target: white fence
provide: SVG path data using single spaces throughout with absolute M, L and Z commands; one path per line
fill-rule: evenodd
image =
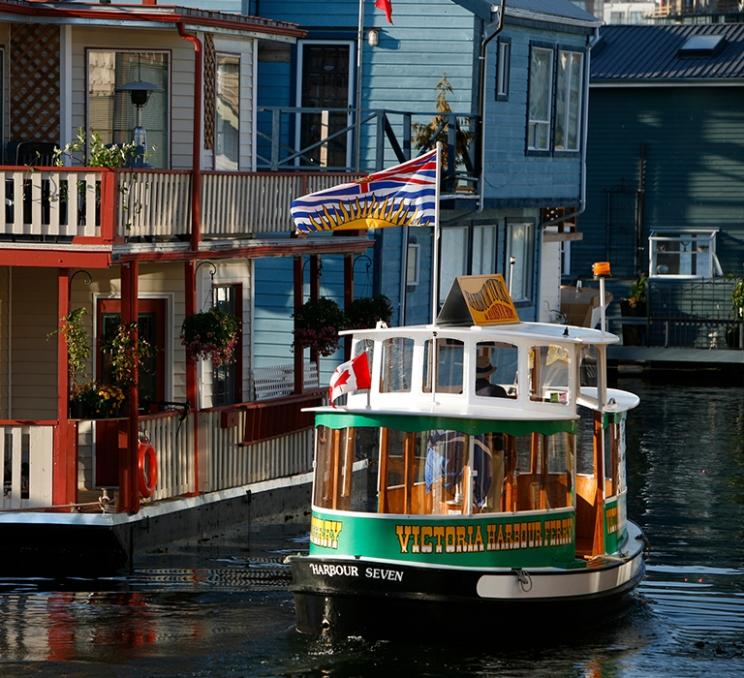
M 19 425 L 2 425 L 0 429 L 0 470 L 3 480 L 3 491 L 0 508 L 9 509 L 47 507 L 52 505 L 52 478 L 53 470 L 52 459 L 54 426 L 48 425 L 29 426 Z
M 139 171 L 118 171 L 118 231 L 121 236 L 127 238 L 168 238 L 188 235 L 191 230 L 191 173 L 187 171 Z
M 182 419 L 179 413 L 172 413 L 167 416 L 159 415 L 145 416 L 140 419 L 140 431 L 146 434 L 155 450 L 158 464 L 158 482 L 151 499 L 156 500 L 179 496 L 193 491 L 195 475 L 193 436 L 193 414 Z
M 288 396 L 294 392 L 294 364 L 283 364 L 278 366 L 256 368 L 252 370 L 254 394 L 254 399 L 260 401 Z M 303 372 L 304 376 L 304 391 L 318 389 L 319 384 L 318 365 L 314 362 L 304 363 Z
M 310 428 L 248 444 L 242 444 L 245 411 L 235 413 L 236 417 L 233 425 L 223 426 L 223 412 L 218 409 L 199 413 L 199 425 L 200 447 L 202 463 L 200 469 L 200 491 L 214 491 L 250 483 L 302 473 L 312 470 L 313 446 L 313 430 Z

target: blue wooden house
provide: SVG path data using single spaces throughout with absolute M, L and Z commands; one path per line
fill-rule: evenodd
M 392 25 L 371 0 L 362 3 L 363 17 L 358 0 L 329 0 L 323 3 L 280 0 L 243 0 L 241 12 L 298 24 L 307 34 L 294 44 L 258 44 L 256 169 L 274 172 L 368 172 L 402 162 L 436 139 L 445 141 L 448 160 L 442 190 L 440 304 L 456 275 L 500 272 L 511 279 L 512 291 L 523 319 L 556 320 L 559 307 L 563 241 L 578 238 L 574 218 L 584 207 L 585 132 L 589 54 L 600 21 L 568 0 L 508 0 L 504 3 L 481 0 L 394 0 Z M 354 295 L 385 294 L 394 304 L 393 322 L 409 324 L 429 322 L 432 304 L 432 232 L 405 227 L 377 232 L 374 250 L 356 257 L 353 263 Z M 270 281 L 291 280 L 288 260 L 274 259 L 258 263 L 253 334 L 257 363 L 285 362 L 290 355 L 291 318 L 290 297 Z M 320 294 L 341 300 L 341 265 L 327 258 L 321 261 Z M 222 0 L 213 6 L 233 10 L 238 6 Z M 437 106 L 437 95 L 444 93 L 447 106 Z
M 740 150 L 744 141 L 744 24 L 727 24 L 642 26 L 603 26 L 600 41 L 593 50 L 590 100 L 587 209 L 580 222 L 584 240 L 571 246 L 571 273 L 578 277 L 590 275 L 591 262 L 602 259 L 612 260 L 620 298 L 638 276 L 648 276 L 645 335 L 637 338 L 655 345 L 720 348 L 741 346 L 741 335 L 731 297 L 736 281 L 744 275 L 744 160 Z

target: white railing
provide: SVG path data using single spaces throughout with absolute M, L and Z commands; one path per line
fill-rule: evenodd
M 52 505 L 53 443 L 54 425 L 23 425 L 7 424 L 0 426 L 0 475 L 3 479 L 3 490 L 0 508 L 9 509 L 48 507 Z
M 85 169 L 35 168 L 2 168 L 0 172 L 0 235 L 37 237 L 41 238 L 106 237 L 110 235 L 103 226 L 107 213 L 114 206 L 109 200 L 101 200 L 106 191 L 102 186 L 103 172 Z
M 298 431 L 249 444 L 242 443 L 246 411 L 235 412 L 235 418 L 230 421 L 222 410 L 210 410 L 199 413 L 199 429 L 201 458 L 200 469 L 200 491 L 215 491 L 245 484 L 307 472 L 312 469 L 313 432 L 311 428 Z
M 294 392 L 294 364 L 283 364 L 278 366 L 254 368 L 252 371 L 254 399 L 260 401 L 288 396 Z M 313 390 L 319 387 L 318 365 L 314 362 L 304 363 L 304 390 Z
M 126 238 L 170 238 L 176 236 L 187 236 L 191 230 L 191 173 L 187 171 L 136 170 L 136 171 L 118 171 L 118 213 L 119 235 Z
M 147 435 L 156 453 L 158 468 L 158 482 L 151 500 L 159 500 L 182 495 L 193 491 L 195 475 L 194 471 L 193 414 L 181 419 L 181 414 L 173 412 L 166 415 L 147 415 L 140 418 L 140 431 Z

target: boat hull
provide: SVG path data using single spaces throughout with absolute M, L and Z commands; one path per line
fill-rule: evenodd
M 571 619 L 571 629 L 579 619 L 595 624 L 598 616 L 590 613 L 596 607 L 606 619 L 607 612 L 627 603 L 627 594 L 638 584 L 644 573 L 642 534 L 637 527 L 630 523 L 624 556 L 597 559 L 587 567 L 572 569 L 549 568 L 488 570 L 421 566 L 364 558 L 290 557 L 298 630 L 304 634 L 333 636 L 358 635 L 369 638 L 387 638 L 446 629 L 448 635 L 469 635 L 497 630 L 510 633 L 543 625 L 553 625 Z

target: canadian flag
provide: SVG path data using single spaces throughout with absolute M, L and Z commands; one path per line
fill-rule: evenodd
M 332 405 L 336 399 L 345 393 L 368 389 L 371 387 L 371 377 L 367 354 L 363 352 L 351 360 L 339 365 L 331 376 L 329 387 L 329 399 Z
M 375 0 L 375 8 L 381 9 L 385 12 L 388 23 L 392 24 L 392 0 Z

